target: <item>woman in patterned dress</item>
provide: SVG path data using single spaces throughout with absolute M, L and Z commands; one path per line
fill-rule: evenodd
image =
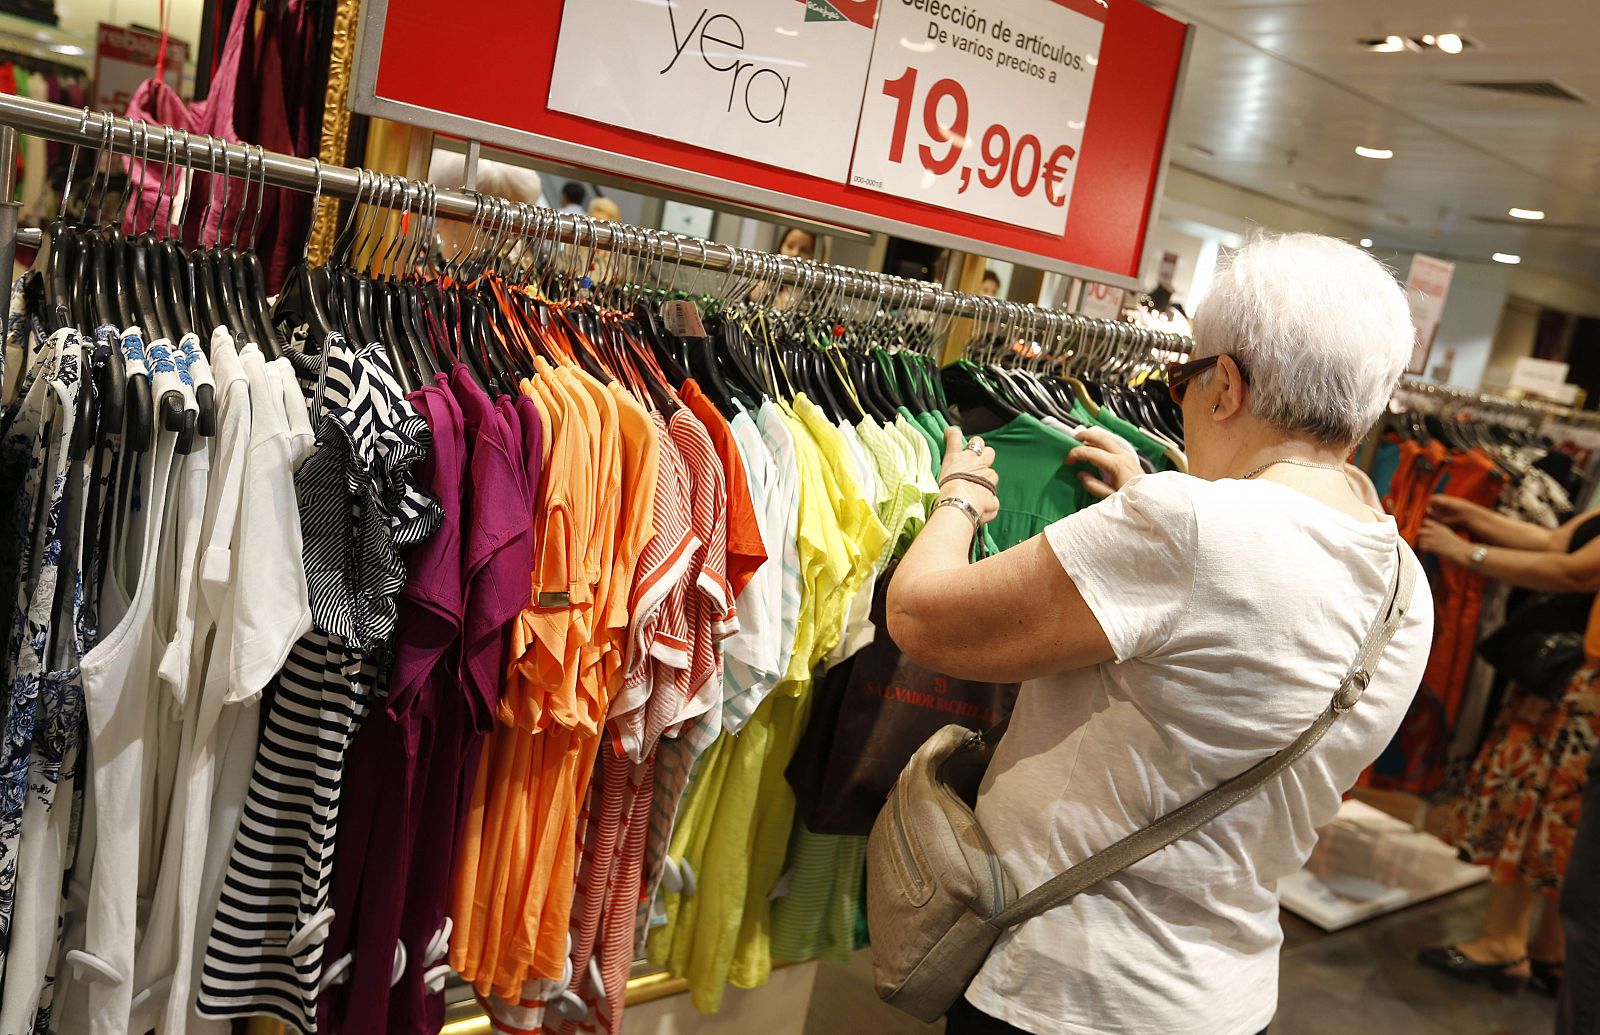
M 1471 863 L 1488 866 L 1493 885 L 1480 936 L 1460 944 L 1425 948 L 1418 961 L 1462 979 L 1515 992 L 1530 983 L 1551 996 L 1558 990 L 1565 956 L 1557 904 L 1579 818 L 1590 755 L 1600 739 L 1600 611 L 1591 612 L 1583 665 L 1558 696 L 1549 697 L 1513 688 L 1472 767 L 1463 796 L 1452 808 L 1442 835 Z M 1450 563 L 1464 564 L 1514 587 L 1550 593 L 1591 595 L 1600 590 L 1600 510 L 1582 514 L 1553 530 L 1512 518 L 1459 499 L 1435 496 L 1417 545 Z

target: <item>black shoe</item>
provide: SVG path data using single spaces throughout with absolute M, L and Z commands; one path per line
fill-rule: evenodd
M 1511 970 L 1523 963 L 1526 959 L 1503 963 L 1483 963 L 1472 960 L 1453 945 L 1424 948 L 1418 952 L 1417 958 L 1420 963 L 1448 974 L 1460 980 L 1472 983 L 1488 985 L 1498 991 L 1509 993 L 1519 993 L 1529 982 L 1529 976 L 1510 974 Z
M 1553 998 L 1558 997 L 1561 984 L 1564 974 L 1564 962 L 1552 962 L 1530 961 L 1531 975 L 1529 984 L 1533 989 L 1543 995 Z

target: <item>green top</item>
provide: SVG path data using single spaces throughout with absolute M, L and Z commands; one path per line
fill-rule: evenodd
M 1117 416 L 1102 406 L 1098 416 L 1091 415 L 1079 400 L 1075 400 L 1071 415 L 1082 423 L 1100 427 L 1121 437 L 1131 445 L 1139 455 L 1149 461 L 1156 472 L 1169 470 L 1172 466 L 1166 454 L 1166 446 L 1149 436 L 1136 426 Z
M 1089 465 L 1064 463 L 1066 455 L 1082 443 L 1065 434 L 1057 431 L 1028 414 L 1021 414 L 1000 428 L 982 435 L 984 442 L 995 450 L 995 468 L 1000 476 L 999 492 L 1000 514 L 985 528 L 998 549 L 1004 550 L 1028 540 L 1059 519 L 1095 502 L 1078 477 L 1078 472 L 1094 472 Z
M 897 410 L 915 430 L 919 432 L 927 441 L 931 456 L 932 472 L 936 481 L 942 465 L 943 453 L 943 441 L 942 434 L 932 430 L 923 420 L 926 414 L 913 414 L 911 410 L 904 406 L 898 406 Z

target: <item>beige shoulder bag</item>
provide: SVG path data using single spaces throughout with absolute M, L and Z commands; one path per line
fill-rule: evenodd
M 882 999 L 927 1023 L 940 1019 L 964 992 L 1003 932 L 1072 899 L 1079 893 L 1183 837 L 1249 797 L 1317 744 L 1332 725 L 1360 699 L 1380 658 L 1410 607 L 1416 574 L 1397 545 L 1397 564 L 1385 601 L 1330 704 L 1292 744 L 1238 776 L 1076 865 L 1019 898 L 969 804 L 998 738 L 952 725 L 940 730 L 919 749 L 902 772 L 871 832 L 868 850 L 868 910 L 877 992 Z

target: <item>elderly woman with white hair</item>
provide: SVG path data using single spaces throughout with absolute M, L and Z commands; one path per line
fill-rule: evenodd
M 1306 729 L 1346 675 L 1401 563 L 1418 566 L 1392 521 L 1360 499 L 1345 472 L 1346 458 L 1382 412 L 1410 353 L 1413 333 L 1403 292 L 1382 266 L 1358 248 L 1318 235 L 1259 237 L 1223 261 L 1194 322 L 1195 355 L 1170 371 L 1170 390 L 1182 407 L 1191 473 L 1142 474 L 1130 456 L 1090 432 L 1065 461 L 1097 468 L 1084 482 L 1104 499 L 1007 552 L 968 564 L 975 524 L 998 513 L 992 450 L 953 434 L 940 484 L 967 505 L 938 508 L 901 563 L 887 598 L 889 631 L 909 659 L 955 677 L 1025 683 L 979 793 L 978 816 L 1016 887 L 1029 889 L 1276 753 Z M 992 1032 L 1253 1035 L 1267 1027 L 1277 1009 L 1278 881 L 1300 869 L 1346 792 L 1395 734 L 1419 683 L 1431 640 L 1432 605 L 1420 576 L 1414 601 L 1361 699 L 1311 751 L 1257 794 L 1192 834 L 1004 935 L 947 1021 L 950 1035 Z

